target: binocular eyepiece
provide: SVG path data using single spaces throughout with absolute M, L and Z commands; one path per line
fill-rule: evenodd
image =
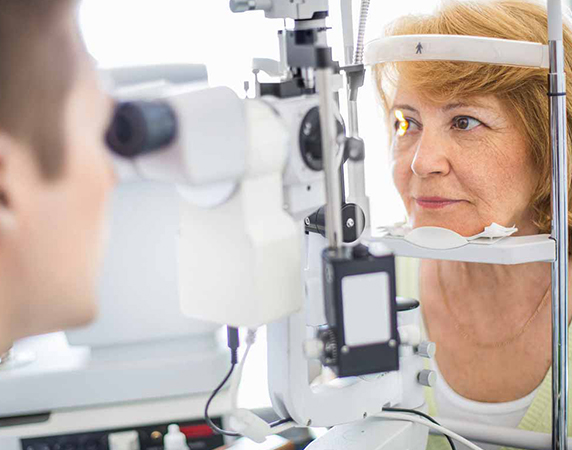
M 120 102 L 116 107 L 113 119 L 106 136 L 107 145 L 115 153 L 124 157 L 131 158 L 158 150 L 168 145 L 174 141 L 177 135 L 178 126 L 176 116 L 171 106 L 167 102 L 147 101 Z

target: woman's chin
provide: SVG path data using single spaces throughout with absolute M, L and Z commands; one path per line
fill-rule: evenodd
M 464 223 L 457 223 L 446 220 L 426 219 L 422 219 L 410 218 L 409 223 L 413 229 L 424 227 L 436 227 L 445 228 L 453 231 L 457 233 L 462 236 L 467 237 L 473 236 L 483 231 L 484 227 L 479 224 L 475 225 Z

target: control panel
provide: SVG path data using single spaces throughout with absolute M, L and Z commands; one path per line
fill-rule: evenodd
M 163 440 L 168 430 L 168 425 L 172 423 L 179 425 L 181 431 L 186 437 L 190 450 L 213 450 L 224 445 L 223 437 L 214 433 L 210 427 L 203 421 L 178 421 L 174 422 L 134 427 L 103 430 L 72 434 L 40 437 L 22 439 L 21 444 L 22 450 L 122 450 L 126 449 L 133 450 L 163 450 Z M 215 424 L 222 427 L 221 418 L 212 418 Z

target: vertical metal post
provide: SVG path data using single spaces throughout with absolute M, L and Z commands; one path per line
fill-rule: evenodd
M 356 226 L 358 230 L 362 229 L 362 225 L 369 226 L 369 200 L 366 195 L 365 180 L 365 168 L 364 161 L 350 161 L 347 162 L 349 191 L 348 201 L 356 204 L 364 211 L 366 219 L 366 224 L 361 224 L 361 215 L 357 213 L 356 220 Z M 344 49 L 345 64 L 349 66 L 353 64 L 363 64 L 362 60 L 358 61 L 354 61 L 354 35 L 353 21 L 352 0 L 341 0 L 342 25 L 343 29 Z M 357 92 L 353 91 L 348 79 L 347 94 L 348 124 L 348 135 L 351 137 L 359 138 Z M 359 31 L 363 35 L 360 37 L 363 42 L 364 37 L 366 17 L 360 17 L 360 22 L 362 25 Z
M 344 61 L 345 65 L 349 65 L 353 63 L 354 55 L 354 38 L 353 15 L 353 0 L 340 0 L 340 7 L 342 23 L 342 27 L 344 51 Z
M 548 0 L 548 11 L 549 48 L 550 58 L 549 89 L 552 164 L 552 236 L 556 244 L 556 258 L 552 265 L 552 351 L 553 437 L 553 450 L 565 450 L 567 446 L 568 377 L 568 208 L 566 98 L 566 81 L 564 69 L 564 52 L 562 34 L 561 0 Z
M 343 238 L 342 217 L 341 211 L 342 205 L 342 199 L 339 160 L 337 156 L 338 151 L 337 132 L 335 113 L 337 107 L 334 98 L 332 83 L 333 71 L 331 67 L 316 69 L 316 86 L 319 96 L 320 121 L 322 142 L 324 170 L 325 174 L 327 203 L 326 208 L 326 235 L 330 248 L 341 248 Z

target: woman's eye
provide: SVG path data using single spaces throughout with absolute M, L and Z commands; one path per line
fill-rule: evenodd
M 460 130 L 464 130 L 465 131 L 473 129 L 478 126 L 482 124 L 479 120 L 466 116 L 461 116 L 453 118 L 453 128 Z
M 404 119 L 402 120 L 396 120 L 394 124 L 394 129 L 397 133 L 400 137 L 401 136 L 405 135 L 410 126 L 410 122 L 408 120 Z
M 414 120 L 410 118 L 403 115 L 402 111 L 396 110 L 394 114 L 396 119 L 397 119 L 394 123 L 394 129 L 398 136 L 403 136 L 410 130 L 420 129 L 420 125 Z

